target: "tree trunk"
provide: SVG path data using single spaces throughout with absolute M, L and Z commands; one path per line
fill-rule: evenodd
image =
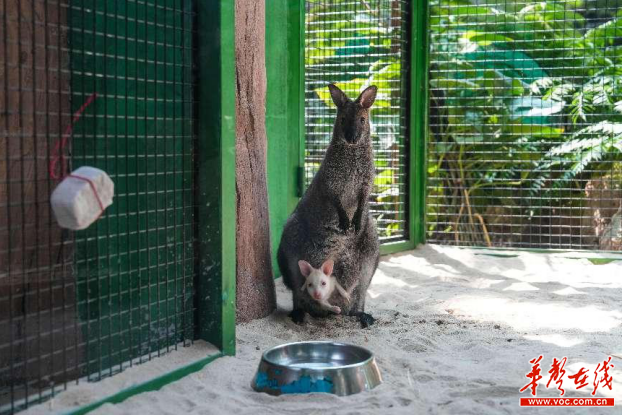
M 237 246 L 237 321 L 242 322 L 268 316 L 276 307 L 276 298 L 272 270 L 266 169 L 267 163 L 267 139 L 265 123 L 266 80 L 265 57 L 265 2 L 256 0 L 235 0 L 235 16 L 236 96 L 236 144 Z

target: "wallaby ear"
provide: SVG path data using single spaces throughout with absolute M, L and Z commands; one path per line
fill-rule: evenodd
M 307 262 L 303 260 L 299 260 L 301 261 L 298 261 L 298 264 L 301 272 L 304 277 L 308 277 L 311 273 L 313 270 L 312 266 Z
M 329 88 L 332 99 L 335 105 L 339 108 L 345 105 L 348 100 L 348 98 L 343 91 L 340 90 L 337 86 L 333 84 L 329 84 L 328 87 Z
M 330 259 L 329 259 L 322 264 L 321 269 L 324 274 L 328 276 L 329 276 L 332 274 L 334 266 L 334 261 Z
M 370 108 L 373 104 L 375 100 L 377 92 L 377 88 L 374 84 L 365 89 L 359 96 L 355 102 L 359 103 L 363 108 Z

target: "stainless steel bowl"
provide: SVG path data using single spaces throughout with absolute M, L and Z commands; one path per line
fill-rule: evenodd
M 379 385 L 382 381 L 373 353 L 363 347 L 347 344 L 324 341 L 300 342 L 281 345 L 264 352 L 259 367 L 251 385 L 254 390 L 275 395 L 291 393 L 303 393 L 320 392 L 336 394 L 341 396 L 355 394 L 366 390 L 370 390 Z

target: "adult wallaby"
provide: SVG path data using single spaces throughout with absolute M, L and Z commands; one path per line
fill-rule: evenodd
M 331 140 L 320 168 L 309 187 L 285 225 L 277 256 L 284 283 L 293 293 L 293 310 L 290 316 L 295 323 L 302 323 L 306 312 L 316 317 L 327 316 L 331 312 L 324 309 L 304 291 L 299 290 L 306 278 L 300 272 L 298 261 L 303 259 L 318 269 L 328 258 L 334 261 L 333 274 L 341 286 L 348 292 L 353 287 L 350 303 L 336 293 L 331 296 L 330 303 L 341 308 L 342 314 L 358 316 L 363 327 L 367 327 L 374 322 L 373 317 L 364 312 L 366 292 L 379 262 L 379 243 L 375 222 L 369 211 L 369 197 L 372 189 L 375 170 L 370 132 L 369 111 L 376 97 L 377 87 L 371 86 L 365 89 L 355 101 L 350 100 L 340 89 L 333 85 L 329 85 L 331 97 L 338 110 Z

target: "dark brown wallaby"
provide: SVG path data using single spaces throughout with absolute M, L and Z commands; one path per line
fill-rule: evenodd
M 369 211 L 369 197 L 372 189 L 375 170 L 370 129 L 369 110 L 375 99 L 377 89 L 374 85 L 365 89 L 355 101 L 350 100 L 340 89 L 333 85 L 329 85 L 331 96 L 337 108 L 337 115 L 331 140 L 320 168 L 309 187 L 285 225 L 278 252 L 277 259 L 285 284 L 293 293 L 293 310 L 290 316 L 294 322 L 301 323 L 306 312 L 316 317 L 326 316 L 332 313 L 323 309 L 306 292 L 299 289 L 306 279 L 300 272 L 298 261 L 303 259 L 318 269 L 327 259 L 335 260 L 333 274 L 341 286 L 347 291 L 354 287 L 350 303 L 336 293 L 331 296 L 330 303 L 340 307 L 343 314 L 358 316 L 363 327 L 369 326 L 374 320 L 372 316 L 364 312 L 366 292 L 379 262 L 379 243 L 375 222 Z

